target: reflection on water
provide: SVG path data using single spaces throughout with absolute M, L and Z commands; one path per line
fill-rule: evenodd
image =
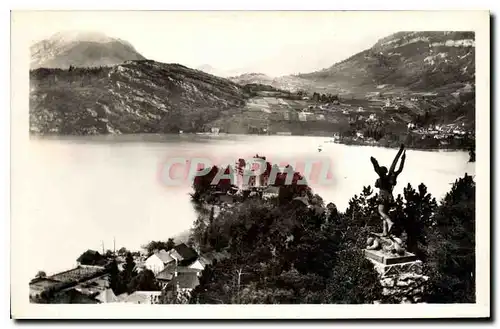
M 158 172 L 168 157 L 207 157 L 216 162 L 232 162 L 240 157 L 251 157 L 257 153 L 271 159 L 282 158 L 300 162 L 309 158 L 325 157 L 330 160 L 333 185 L 311 184 L 315 192 L 321 195 L 326 202 L 334 202 L 339 209 L 345 209 L 350 198 L 361 191 L 363 186 L 374 185 L 376 175 L 369 160 L 370 156 L 376 157 L 381 165 L 389 166 L 397 150 L 364 146 L 347 146 L 338 144 L 324 143 L 325 137 L 224 135 L 214 136 L 184 135 L 112 135 L 104 136 L 31 138 L 29 156 L 32 166 L 25 175 L 30 187 L 24 189 L 25 207 L 19 215 L 29 217 L 29 226 L 24 232 L 28 250 L 37 250 L 37 255 L 30 265 L 33 274 L 42 269 L 50 273 L 74 265 L 76 257 L 86 249 L 102 250 L 102 240 L 106 249 L 113 249 L 113 238 L 116 238 L 116 247 L 139 248 L 150 240 L 163 240 L 189 229 L 196 216 L 189 200 L 190 185 L 186 183 L 180 186 L 168 187 L 162 184 Z M 450 188 L 450 184 L 465 173 L 474 174 L 474 163 L 468 163 L 468 152 L 420 151 L 408 150 L 404 171 L 398 178 L 395 194 L 402 192 L 404 186 L 410 183 L 415 187 L 423 181 L 430 192 L 439 200 Z M 317 147 L 323 143 L 323 149 L 320 154 Z

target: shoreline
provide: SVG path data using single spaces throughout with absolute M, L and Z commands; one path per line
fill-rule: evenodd
M 269 136 L 270 137 L 314 137 L 319 138 L 321 137 L 327 139 L 320 144 L 337 144 L 349 146 L 360 146 L 377 147 L 391 149 L 398 149 L 402 142 L 389 142 L 383 143 L 365 140 L 339 140 L 333 141 L 333 136 L 321 134 L 294 135 L 264 134 L 243 134 L 221 133 L 217 134 L 207 133 L 184 133 L 180 134 L 172 133 L 136 133 L 114 134 L 91 134 L 85 135 L 63 134 L 40 134 L 29 132 L 29 139 L 42 140 L 71 140 L 73 139 L 80 140 L 84 139 L 89 140 L 94 140 L 97 142 L 105 142 L 108 138 L 111 140 L 120 136 L 126 137 L 141 136 L 149 137 L 153 136 L 178 137 L 181 141 L 183 137 L 192 138 L 199 138 L 216 139 L 220 138 L 223 139 L 231 136 L 238 137 L 254 136 L 261 137 Z M 461 147 L 449 147 L 449 145 L 441 147 L 420 147 L 403 142 L 407 149 L 423 151 L 455 151 L 468 152 L 471 148 Z M 172 140 L 156 140 L 146 139 L 142 141 L 159 143 L 160 142 L 172 142 Z M 142 140 L 133 139 L 135 140 L 122 140 L 122 142 L 137 142 Z

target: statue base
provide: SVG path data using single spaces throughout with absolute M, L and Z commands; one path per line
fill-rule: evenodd
M 387 254 L 380 250 L 370 250 L 364 249 L 364 256 L 373 264 L 376 271 L 378 272 L 383 289 L 382 293 L 390 303 L 417 303 L 421 302 L 424 291 L 425 284 L 429 277 L 422 274 L 422 263 L 414 254 L 406 252 L 403 256 Z
M 364 252 L 365 257 L 373 263 L 375 268 L 382 278 L 383 277 L 397 275 L 409 272 L 413 272 L 418 274 L 422 274 L 422 263 L 414 254 L 407 252 L 403 255 L 393 255 L 385 253 L 380 250 L 369 250 L 365 249 Z
M 384 265 L 390 265 L 409 262 L 416 261 L 417 257 L 413 254 L 405 251 L 403 255 L 389 254 L 381 250 L 371 250 L 365 249 L 364 252 L 365 257 L 371 260 L 373 260 Z

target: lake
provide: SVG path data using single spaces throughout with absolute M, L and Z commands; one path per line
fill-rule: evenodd
M 165 240 L 189 229 L 196 217 L 188 195 L 191 190 L 190 185 L 186 182 L 178 186 L 167 186 L 161 179 L 161 170 L 164 166 L 166 159 L 174 157 L 207 157 L 216 162 L 230 162 L 242 157 L 265 155 L 271 160 L 279 157 L 300 162 L 304 160 L 320 157 L 330 159 L 331 182 L 327 185 L 312 181 L 311 186 L 326 202 L 334 202 L 340 210 L 344 210 L 352 196 L 361 192 L 363 186 L 373 185 L 377 177 L 369 160 L 372 155 L 383 165 L 389 167 L 398 150 L 367 146 L 350 146 L 326 143 L 326 137 L 228 135 L 224 136 L 176 135 L 120 135 L 112 136 L 31 138 L 27 155 L 31 163 L 23 176 L 29 187 L 23 189 L 24 207 L 17 216 L 26 216 L 23 238 L 25 246 L 35 255 L 24 268 L 34 276 L 38 270 L 45 270 L 48 274 L 74 266 L 79 255 L 87 249 L 113 249 L 113 238 L 117 248 L 138 249 L 151 240 Z M 468 163 L 468 153 L 456 151 L 426 151 L 408 150 L 406 163 L 395 190 L 397 196 L 409 182 L 415 187 L 423 181 L 433 196 L 440 199 L 449 191 L 453 182 L 465 173 L 475 175 L 475 163 Z M 322 152 L 318 152 L 318 145 L 323 145 Z

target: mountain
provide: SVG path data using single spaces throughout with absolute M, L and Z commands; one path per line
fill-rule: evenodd
M 365 91 L 397 89 L 415 91 L 454 91 L 468 85 L 474 85 L 475 73 L 475 44 L 473 32 L 398 32 L 380 40 L 372 47 L 330 67 L 320 71 L 299 75 L 300 77 L 333 89 L 343 89 L 349 91 Z
M 127 60 L 144 60 L 145 57 L 138 53 L 132 45 L 126 41 L 109 37 L 101 33 L 93 32 L 70 31 L 57 33 L 53 35 L 49 38 L 38 42 L 30 47 L 31 57 L 30 69 L 34 69 L 43 67 L 48 68 L 62 68 L 66 69 L 71 66 L 76 67 L 89 67 L 108 66 L 122 63 Z
M 231 111 L 245 105 L 246 95 L 242 88 L 228 80 L 177 64 L 166 64 L 148 60 L 129 61 L 110 67 L 88 68 L 74 68 L 70 70 L 42 68 L 30 71 L 30 132 L 40 134 L 69 134 L 78 135 L 120 133 L 160 133 L 184 131 L 199 131 L 205 129 L 205 124 L 219 117 L 221 111 Z

